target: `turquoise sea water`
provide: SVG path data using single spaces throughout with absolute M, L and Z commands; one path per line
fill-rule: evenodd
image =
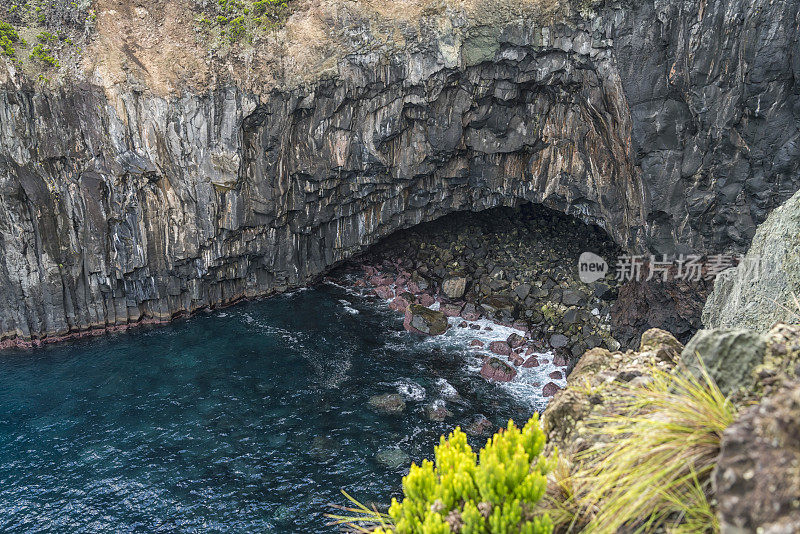
M 387 502 L 398 490 L 407 465 L 392 470 L 374 459 L 377 452 L 399 446 L 414 462 L 431 456 L 439 435 L 481 413 L 498 425 L 512 417 L 524 421 L 535 408 L 518 394 L 488 383 L 466 369 L 464 344 L 432 344 L 402 331 L 401 318 L 376 300 L 358 296 L 330 284 L 270 299 L 239 305 L 161 326 L 30 350 L 0 352 L 0 532 L 336 532 L 321 514 L 332 511 L 328 503 L 344 504 L 340 487 L 365 501 Z M 403 392 L 409 405 L 401 417 L 377 415 L 366 407 L 371 395 Z M 454 417 L 442 423 L 425 419 L 424 406 L 444 397 Z M 485 438 L 475 438 L 472 445 L 482 445 Z M 453 400 L 451 385 L 460 396 Z

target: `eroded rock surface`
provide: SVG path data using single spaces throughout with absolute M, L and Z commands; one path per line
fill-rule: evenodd
M 772 212 L 765 222 L 759 226 L 750 248 L 741 263 L 736 268 L 725 271 L 717 280 L 703 310 L 702 318 L 704 325 L 710 328 L 747 328 L 765 332 L 777 321 L 794 322 L 800 320 L 800 244 L 796 236 L 800 233 L 800 192 Z
M 742 250 L 768 212 L 798 189 L 799 168 L 796 16 L 799 1 L 710 0 L 706 2 L 649 0 L 642 2 L 558 2 L 470 6 L 468 15 L 453 6 L 399 10 L 383 5 L 383 20 L 403 20 L 389 25 L 329 2 L 303 23 L 310 31 L 291 41 L 297 21 L 288 21 L 283 62 L 255 55 L 243 73 L 273 72 L 272 65 L 289 64 L 294 76 L 268 82 L 261 76 L 230 77 L 198 60 L 169 65 L 139 40 L 156 39 L 171 51 L 191 57 L 192 38 L 183 49 L 143 28 L 128 4 L 100 9 L 97 62 L 89 73 L 76 72 L 56 86 L 31 83 L 3 59 L 0 83 L 0 341 L 10 344 L 153 320 L 302 285 L 391 232 L 452 212 L 533 201 L 602 225 L 618 244 L 631 249 L 659 252 Z M 165 31 L 181 29 L 178 15 L 164 13 Z
M 748 409 L 724 432 L 713 480 L 722 534 L 739 534 L 747 532 L 759 532 L 776 534 L 796 532 L 800 523 L 800 383 L 792 382 Z

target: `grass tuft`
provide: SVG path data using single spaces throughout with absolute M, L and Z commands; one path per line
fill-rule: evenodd
M 609 533 L 623 531 L 643 532 L 663 529 L 681 533 L 718 531 L 709 499 L 710 489 L 708 480 L 719 450 L 722 433 L 734 420 L 736 411 L 732 403 L 721 392 L 703 367 L 701 377 L 697 378 L 682 367 L 671 372 L 654 369 L 652 373 L 653 381 L 646 385 L 622 385 L 620 397 L 614 411 L 622 415 L 593 417 L 586 425 L 598 431 L 596 445 L 575 457 L 580 466 L 570 479 L 572 497 L 568 502 L 590 519 L 583 532 L 589 533 Z

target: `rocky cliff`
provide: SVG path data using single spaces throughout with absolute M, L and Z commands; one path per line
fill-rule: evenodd
M 97 32 L 77 66 L 48 83 L 34 82 L 5 59 L 0 79 L 0 342 L 15 343 L 152 320 L 300 285 L 394 231 L 451 212 L 534 201 L 601 225 L 617 243 L 629 249 L 661 253 L 742 251 L 767 213 L 798 189 L 798 134 L 800 51 L 797 35 L 799 1 L 734 0 L 605 2 L 401 2 L 382 8 L 369 2 L 308 2 L 268 44 L 222 61 L 207 61 L 192 39 L 180 33 L 182 3 L 96 1 Z
M 740 265 L 723 273 L 717 279 L 712 292 L 703 310 L 703 323 L 710 328 L 747 328 L 766 332 L 777 321 L 797 322 L 800 317 L 800 244 L 797 237 L 800 232 L 800 192 L 772 212 L 764 223 L 759 226 L 751 246 Z

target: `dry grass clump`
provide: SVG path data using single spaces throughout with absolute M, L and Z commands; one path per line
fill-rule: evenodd
M 704 368 L 699 379 L 680 366 L 672 372 L 653 369 L 651 382 L 644 385 L 620 385 L 619 398 L 613 408 L 614 416 L 595 416 L 587 422 L 587 427 L 596 429 L 596 444 L 576 456 L 574 472 L 558 476 L 548 497 L 549 515 L 560 524 L 561 531 L 595 533 L 668 531 L 678 533 L 715 532 L 719 530 L 711 503 L 710 474 L 718 454 L 723 431 L 733 422 L 736 414 L 735 407 L 721 392 Z

